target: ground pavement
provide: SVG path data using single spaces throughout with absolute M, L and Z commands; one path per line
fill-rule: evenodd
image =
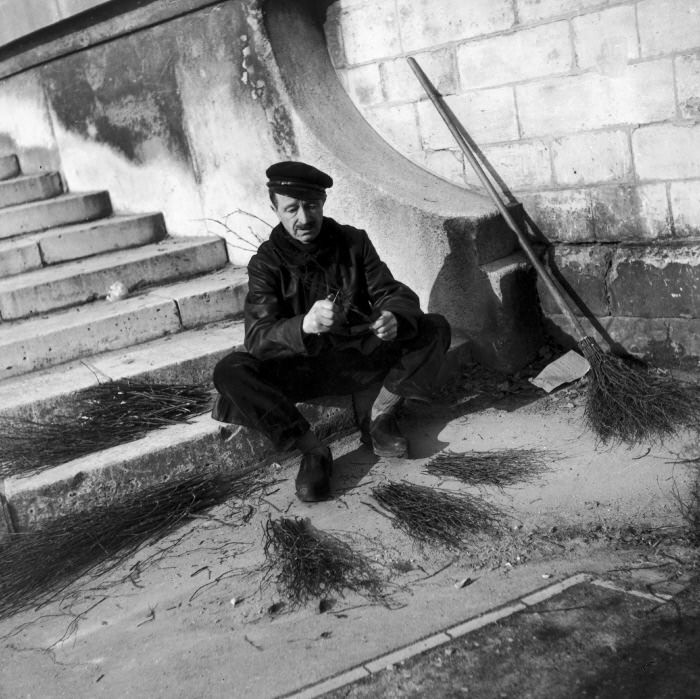
M 698 444 L 694 435 L 682 434 L 662 446 L 606 447 L 599 445 L 583 425 L 584 393 L 575 386 L 547 396 L 520 378 L 493 377 L 474 366 L 451 394 L 435 406 L 408 405 L 401 420 L 413 446 L 410 460 L 377 459 L 352 434 L 335 444 L 334 498 L 326 503 L 302 504 L 293 495 L 295 460 L 263 470 L 264 491 L 244 503 L 226 503 L 198 517 L 157 545 L 146 548 L 101 577 L 82 580 L 37 611 L 23 612 L 1 622 L 0 697 L 205 697 L 344 696 L 643 696 L 620 649 L 668 648 L 669 677 L 698 681 L 684 670 L 695 666 L 680 651 L 697 649 L 697 595 L 693 598 L 698 559 L 692 535 L 697 534 Z M 316 528 L 332 532 L 369 558 L 383 577 L 385 597 L 379 601 L 351 592 L 295 607 L 265 565 L 262 528 L 269 517 L 309 517 Z M 477 536 L 463 552 L 421 545 L 396 528 L 371 495 L 380 483 L 403 480 L 472 493 L 502 510 L 503 530 L 497 535 Z M 542 449 L 547 469 L 536 479 L 506 488 L 476 488 L 425 474 L 425 464 L 439 451 L 504 449 Z M 655 686 L 654 696 L 682 696 L 668 679 Z M 644 665 L 661 677 L 657 653 Z M 628 682 L 605 695 L 612 677 Z M 652 634 L 653 614 L 661 620 Z

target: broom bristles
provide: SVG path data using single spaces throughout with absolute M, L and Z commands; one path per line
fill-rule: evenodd
M 90 388 L 80 394 L 69 415 L 54 415 L 51 419 L 40 421 L 18 418 L 0 418 L 0 477 L 30 474 L 114 446 L 143 437 L 150 431 L 173 424 L 185 422 L 209 409 L 211 401 L 211 391 L 204 386 L 172 383 L 152 383 L 124 381 L 104 383 Z
M 590 338 L 586 337 L 580 342 L 580 346 L 591 367 L 587 391 L 587 400 L 584 417 L 587 424 L 602 442 L 635 444 L 660 441 L 674 434 L 681 428 L 697 428 L 700 424 L 700 390 L 697 386 L 685 385 L 642 366 L 637 366 L 619 357 L 606 353 Z
M 64 515 L 40 529 L 10 534 L 9 538 L 0 544 L 0 618 L 49 602 L 60 592 L 86 574 L 97 577 L 113 569 L 143 547 L 156 542 L 174 531 L 195 514 L 233 497 L 244 499 L 268 485 L 255 474 L 242 478 L 234 474 L 206 473 L 189 475 L 142 491 L 124 500 L 94 508 L 88 511 Z
M 330 533 L 321 531 L 312 526 L 308 519 L 296 518 L 281 518 L 274 520 L 270 517 L 264 527 L 264 550 L 266 558 L 265 580 L 274 580 L 279 590 L 287 595 L 293 606 L 303 605 L 310 600 L 334 593 L 342 596 L 347 589 L 372 598 L 378 598 L 381 593 L 381 579 L 367 559 L 348 544 Z
M 498 508 L 479 498 L 466 493 L 455 493 L 406 482 L 385 484 L 375 487 L 372 491 L 373 496 L 383 507 L 394 515 L 393 525 L 421 543 L 436 544 L 456 549 L 468 547 L 470 540 L 474 535 L 497 530 L 503 514 Z
M 540 475 L 547 468 L 543 459 L 545 452 L 537 449 L 504 449 L 502 450 L 459 452 L 446 451 L 440 452 L 426 464 L 425 473 L 442 478 L 455 478 L 469 485 L 482 486 L 494 486 L 501 488 L 532 480 Z

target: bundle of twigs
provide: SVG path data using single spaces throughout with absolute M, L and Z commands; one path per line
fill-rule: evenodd
M 502 488 L 530 481 L 539 476 L 546 468 L 543 451 L 534 449 L 503 449 L 505 450 L 457 452 L 447 451 L 440 452 L 426 464 L 425 471 L 430 474 L 442 478 L 454 478 L 470 485 L 484 486 L 491 485 Z
M 535 252 L 531 242 L 514 218 L 478 159 L 474 142 L 413 57 L 409 57 L 407 61 L 433 104 L 507 224 L 516 236 L 521 247 L 559 308 L 573 328 L 580 350 L 591 366 L 588 387 L 586 422 L 602 442 L 624 442 L 632 445 L 648 441 L 660 440 L 681 428 L 689 426 L 697 427 L 700 404 L 700 394 L 696 387 L 681 384 L 670 377 L 661 375 L 636 362 L 632 362 L 602 351 L 594 339 L 587 334 L 568 297 Z M 533 233 L 532 227 L 526 219 L 529 232 Z
M 461 548 L 468 544 L 471 537 L 476 534 L 497 531 L 504 514 L 496 507 L 477 497 L 464 493 L 458 494 L 438 489 L 405 482 L 389 483 L 374 487 L 372 491 L 373 496 L 383 507 L 394 515 L 393 522 L 395 526 L 422 543 L 443 545 L 449 548 Z
M 83 576 L 88 574 L 95 578 L 117 567 L 141 548 L 160 540 L 199 513 L 230 498 L 246 498 L 269 485 L 253 473 L 239 474 L 204 473 L 188 475 L 135 493 L 128 498 L 83 512 L 68 514 L 54 520 L 44 528 L 11 534 L 8 539 L 0 544 L 0 618 L 49 602 Z
M 103 383 L 82 391 L 69 415 L 56 415 L 50 419 L 40 421 L 18 418 L 0 418 L 0 476 L 31 473 L 144 436 L 149 431 L 185 421 L 210 409 L 211 391 L 204 386 L 185 384 L 124 381 Z
M 335 593 L 341 596 L 346 589 L 376 599 L 381 593 L 381 579 L 367 558 L 337 537 L 314 527 L 307 518 L 269 518 L 264 527 L 264 550 L 266 558 L 265 580 L 274 580 L 279 590 L 287 595 L 292 605 L 301 605 L 312 599 Z

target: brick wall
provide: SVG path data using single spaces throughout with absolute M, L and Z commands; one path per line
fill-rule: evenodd
M 561 271 L 615 339 L 642 356 L 694 363 L 700 355 L 700 328 L 696 300 L 700 295 L 700 267 L 696 245 L 700 238 L 700 0 L 337 0 L 329 10 L 326 32 L 332 58 L 348 94 L 375 129 L 406 156 L 442 176 L 470 188 L 479 183 L 407 65 L 405 56 L 414 56 L 444 96 L 495 169 L 556 249 L 555 259 Z M 633 256 L 635 273 L 619 276 L 620 263 Z M 555 309 L 543 301 L 553 320 L 561 323 Z M 674 294 L 693 299 L 684 306 Z M 653 304 L 639 296 L 654 294 Z

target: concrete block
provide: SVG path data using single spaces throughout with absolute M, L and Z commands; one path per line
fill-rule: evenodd
M 603 11 L 572 18 L 573 35 L 578 67 L 582 69 L 595 68 L 603 74 L 614 75 L 622 72 L 629 61 L 639 57 L 635 12 L 634 5 L 620 5 Z
M 597 316 L 609 315 L 610 310 L 606 280 L 608 270 L 612 261 L 613 251 L 612 246 L 590 245 L 556 245 L 548 250 L 548 265 L 550 270 L 574 301 L 574 309 L 577 315 L 591 313 Z M 538 289 L 543 311 L 548 314 L 556 314 L 562 312 L 547 290 L 541 279 L 538 279 Z
M 676 109 L 671 59 L 665 59 L 627 66 L 619 75 L 605 75 L 591 72 L 516 86 L 519 118 L 524 137 L 556 134 L 560 132 L 582 131 L 621 124 L 632 124 L 652 122 L 674 117 Z
M 520 22 L 524 24 L 537 22 L 559 16 L 568 16 L 578 14 L 591 7 L 597 7 L 601 5 L 601 0 L 578 0 L 574 3 L 569 0 L 516 0 L 516 6 L 518 15 Z
M 166 235 L 165 223 L 160 213 L 144 215 L 113 216 L 93 222 L 55 228 L 31 237 L 39 244 L 45 264 L 53 264 L 78 259 L 116 250 L 140 246 L 161 241 Z
M 380 68 L 383 80 L 385 96 L 388 101 L 415 101 L 425 97 L 425 93 L 405 58 L 401 57 L 381 64 Z M 434 51 L 418 53 L 414 57 L 441 95 L 453 94 L 458 88 L 454 60 L 454 49 L 450 47 Z
M 513 89 L 509 87 L 501 87 L 474 91 L 448 97 L 446 102 L 470 134 L 480 145 L 491 142 L 514 140 L 519 137 Z M 455 141 L 431 102 L 426 100 L 417 104 L 422 143 L 426 149 L 437 150 L 454 147 Z
M 483 149 L 484 156 L 508 188 L 513 190 L 540 189 L 552 186 L 552 172 L 549 147 L 545 142 L 538 140 L 512 143 L 500 146 L 488 146 Z M 481 186 L 477 175 L 469 164 L 465 163 L 465 176 L 468 183 L 477 186 Z
M 568 22 L 556 22 L 529 29 L 524 29 L 512 34 L 490 37 L 483 40 L 466 43 L 457 47 L 456 54 L 462 89 L 489 87 L 568 72 L 572 68 L 573 58 Z
M 588 190 L 571 189 L 559 191 L 545 191 L 534 194 L 522 194 L 521 200 L 525 208 L 547 239 L 551 241 L 574 242 L 592 242 L 595 238 L 594 222 L 591 212 L 590 194 Z
M 692 54 L 684 56 L 676 56 L 675 61 L 675 67 L 679 110 L 682 118 L 699 120 L 700 116 L 700 55 Z
M 340 15 L 345 56 L 349 65 L 353 65 L 399 54 L 401 50 L 398 25 L 394 0 L 378 0 L 376 2 L 350 7 Z
M 0 181 L 0 208 L 7 207 L 56 196 L 62 192 L 61 176 L 57 173 L 46 173 L 38 175 L 24 175 Z
M 467 4 L 460 0 L 398 0 L 398 10 L 401 34 L 404 50 L 412 51 L 509 29 L 516 22 L 511 0 L 473 0 Z
M 222 267 L 226 264 L 226 254 L 223 241 L 218 238 L 212 239 L 200 238 L 196 239 L 171 239 L 158 244 L 97 256 L 55 267 L 51 267 L 0 281 L 0 318 L 6 320 L 22 318 L 48 311 L 83 303 L 106 296 L 111 284 L 120 280 L 129 290 L 145 282 L 151 285 L 188 277 Z
M 625 246 L 618 249 L 613 258 L 608 278 L 612 315 L 655 318 L 670 317 L 700 318 L 700 249 L 696 246 L 675 246 L 633 247 Z
M 673 216 L 674 233 L 678 237 L 700 237 L 700 198 L 697 194 L 700 190 L 700 180 L 682 182 L 671 182 L 670 187 L 670 199 Z
M 554 175 L 557 183 L 563 185 L 579 185 L 628 179 L 632 174 L 632 162 L 630 145 L 627 133 L 621 130 L 611 130 L 567 136 L 554 140 L 552 146 Z
M 653 124 L 636 129 L 632 135 L 632 145 L 637 175 L 642 180 L 682 179 L 700 176 L 700 160 L 695 156 L 700 150 L 700 125 L 696 124 L 683 125 L 663 124 Z
M 497 333 L 493 332 L 483 335 L 491 338 L 490 346 L 472 344 L 473 357 L 482 363 L 486 357 L 495 357 L 490 360 L 491 365 L 504 372 L 513 372 L 523 367 L 531 357 L 535 356 L 543 343 L 543 336 L 540 314 L 535 291 L 535 274 L 523 253 L 517 252 L 509 256 L 481 266 L 481 270 L 486 276 L 493 292 L 491 297 L 483 300 L 487 326 L 491 324 L 501 330 Z
M 175 304 L 170 300 L 134 298 L 110 305 L 106 301 L 88 308 L 81 308 L 19 323 L 3 323 L 0 327 L 0 380 L 110 349 L 125 347 L 178 331 L 181 326 Z
M 22 273 L 28 271 L 42 267 L 42 260 L 38 245 L 33 241 L 27 241 L 20 239 L 12 239 L 8 241 L 0 241 L 0 278 Z
M 698 38 L 700 34 L 700 14 L 696 0 L 643 0 L 637 4 L 638 23 L 642 57 L 648 57 L 677 52 L 698 47 L 699 43 Z
M 365 112 L 369 122 L 382 137 L 395 148 L 403 154 L 411 154 L 418 153 L 421 149 L 420 138 L 415 107 L 412 103 L 401 105 L 389 105 L 376 107 Z
M 360 107 L 364 107 L 382 102 L 383 98 L 380 74 L 378 64 L 373 63 L 354 68 L 349 68 L 346 72 L 346 76 L 349 94 L 355 103 Z
M 35 231 L 44 230 L 52 227 L 92 220 L 112 214 L 112 210 L 109 193 L 105 191 L 80 194 L 65 194 L 51 199 L 0 209 L 0 239 Z
M 639 209 L 640 237 L 648 240 L 652 239 L 670 237 L 673 233 L 673 223 L 669 206 L 669 200 L 665 184 L 655 184 L 641 185 L 637 187 L 637 192 Z M 700 224 L 700 209 L 698 219 Z M 698 201 L 695 197 L 693 201 Z
M 20 169 L 19 162 L 16 155 L 7 155 L 3 156 L 0 156 L 0 180 L 5 180 L 9 178 L 15 177 L 20 174 Z

